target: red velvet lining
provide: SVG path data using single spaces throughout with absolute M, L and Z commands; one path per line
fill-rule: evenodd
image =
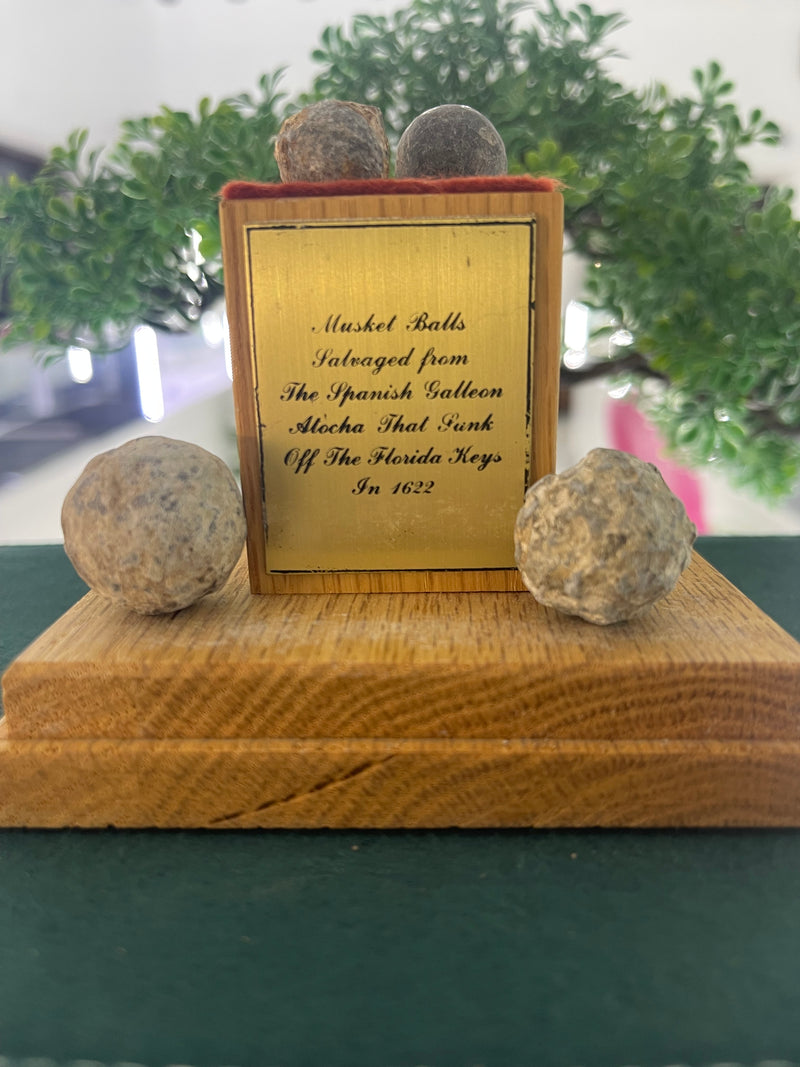
M 440 179 L 390 179 L 342 180 L 331 182 L 262 183 L 243 181 L 230 181 L 221 190 L 222 199 L 272 199 L 314 197 L 345 195 L 385 195 L 486 192 L 551 192 L 561 187 L 560 183 L 551 178 L 522 175 L 499 175 L 501 176 L 460 177 Z

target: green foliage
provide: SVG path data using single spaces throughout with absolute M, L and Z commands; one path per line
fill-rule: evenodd
M 589 301 L 634 338 L 634 349 L 612 349 L 603 369 L 641 385 L 640 400 L 679 457 L 695 465 L 713 461 L 766 497 L 787 493 L 800 478 L 800 241 L 788 191 L 771 190 L 764 200 L 740 154 L 749 143 L 776 143 L 779 130 L 756 110 L 744 121 L 729 98 L 733 88 L 716 62 L 693 74 L 694 94 L 673 99 L 661 85 L 644 92 L 629 91 L 606 73 L 607 35 L 623 23 L 620 15 L 598 15 L 585 3 L 566 13 L 550 0 L 530 12 L 527 5 L 486 0 L 416 0 L 391 17 L 358 17 L 348 29 L 327 29 L 314 56 L 323 69 L 314 83 L 314 95 L 367 100 L 383 109 L 395 139 L 415 114 L 437 103 L 468 103 L 489 116 L 505 140 L 512 170 L 551 175 L 565 183 L 565 226 L 572 246 L 588 259 L 586 290 Z
M 256 98 L 247 93 L 212 106 L 208 98 L 200 102 L 197 116 L 163 107 L 157 115 L 124 122 L 117 145 L 104 155 L 86 149 L 88 131 L 72 133 L 66 146 L 54 148 L 41 173 L 28 184 L 11 177 L 0 189 L 0 279 L 6 278 L 9 322 L 4 345 L 33 341 L 44 358 L 58 358 L 69 344 L 84 344 L 99 352 L 123 345 L 135 325 L 143 322 L 171 330 L 187 329 L 222 291 L 219 229 L 216 194 L 230 178 L 272 180 L 278 177 L 273 147 L 279 125 L 277 75 L 262 77 Z
M 618 15 L 597 15 L 585 3 L 565 16 L 552 0 L 548 0 L 536 10 L 533 25 L 520 25 L 520 14 L 531 6 L 518 0 L 414 0 L 391 16 L 356 16 L 349 29 L 330 27 L 323 32 L 320 47 L 311 54 L 323 68 L 306 100 L 329 97 L 361 100 L 381 108 L 391 137 L 396 140 L 407 124 L 422 111 L 439 103 L 465 103 L 487 115 L 503 135 L 510 162 L 521 165 L 526 151 L 551 138 L 568 150 L 582 146 L 582 163 L 603 153 L 596 124 L 598 105 L 604 110 L 603 129 L 625 118 L 634 98 L 604 76 L 601 62 L 610 55 L 603 38 L 625 21 Z
M 610 350 L 601 370 L 635 382 L 640 400 L 680 457 L 698 465 L 713 460 L 766 496 L 784 495 L 800 480 L 800 240 L 788 190 L 758 190 L 740 153 L 749 143 L 775 143 L 779 131 L 756 110 L 745 120 L 731 101 L 732 86 L 716 62 L 695 73 L 692 93 L 672 98 L 662 86 L 633 92 L 608 74 L 609 34 L 624 22 L 619 14 L 598 15 L 585 2 L 566 12 L 553 0 L 411 0 L 391 15 L 357 16 L 348 27 L 327 27 L 313 55 L 320 69 L 309 91 L 294 107 L 317 98 L 355 99 L 380 107 L 393 142 L 420 111 L 445 102 L 467 103 L 487 115 L 503 135 L 512 170 L 551 175 L 564 181 L 566 227 L 571 245 L 587 259 L 586 298 L 634 339 L 633 346 Z M 262 78 L 259 97 L 241 96 L 213 107 L 202 100 L 197 117 L 163 108 L 158 115 L 123 124 L 119 144 L 104 156 L 86 152 L 84 133 L 53 152 L 43 173 L 32 182 L 0 185 L 0 280 L 7 280 L 9 328 L 6 344 L 33 340 L 43 352 L 60 352 L 72 341 L 112 347 L 139 321 L 184 329 L 222 289 L 216 192 L 230 178 L 277 179 L 272 147 L 282 116 L 276 75 Z M 201 234 L 203 261 L 196 257 L 191 232 Z

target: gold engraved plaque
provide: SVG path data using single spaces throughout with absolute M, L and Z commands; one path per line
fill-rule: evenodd
M 342 221 L 248 226 L 246 240 L 253 337 L 253 367 L 266 505 L 266 562 L 271 572 L 508 568 L 514 565 L 511 531 L 528 482 L 530 463 L 530 376 L 533 323 L 535 220 L 499 219 Z
M 552 192 L 347 196 L 224 201 L 221 208 L 242 484 L 248 523 L 248 564 L 253 592 L 476 590 L 522 588 L 514 563 L 513 527 L 528 484 L 554 468 L 560 303 L 561 197 Z

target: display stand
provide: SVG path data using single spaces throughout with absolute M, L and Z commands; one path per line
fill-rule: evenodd
M 800 819 L 800 646 L 697 555 L 674 591 L 640 619 L 602 629 L 538 606 L 528 593 L 250 595 L 244 561 L 223 590 L 173 617 L 139 618 L 89 593 L 12 664 L 4 678 L 5 719 L 0 727 L 0 825 L 33 827 L 294 828 L 797 826 Z
M 513 520 L 527 484 L 554 469 L 560 308 L 561 206 L 552 184 L 522 177 L 440 184 L 379 182 L 363 190 L 234 186 L 222 207 L 248 554 L 223 590 L 172 616 L 139 617 L 88 593 L 13 663 L 3 678 L 5 717 L 0 724 L 0 825 L 24 827 L 297 828 L 800 826 L 800 646 L 698 556 L 670 595 L 635 621 L 603 628 L 541 608 L 521 586 L 513 564 Z M 420 325 L 465 338 L 457 347 L 407 339 Z M 374 476 L 374 456 L 398 456 L 416 473 Z M 341 344 L 344 323 L 376 345 Z M 368 378 L 386 366 L 393 379 L 373 389 Z M 331 436 L 331 465 L 319 440 Z

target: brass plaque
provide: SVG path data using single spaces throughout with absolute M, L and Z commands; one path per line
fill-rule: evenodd
M 273 574 L 328 571 L 479 570 L 514 567 L 512 527 L 530 477 L 536 221 L 534 217 L 489 217 L 281 221 L 246 225 L 244 242 L 253 380 L 261 459 L 266 571 Z

